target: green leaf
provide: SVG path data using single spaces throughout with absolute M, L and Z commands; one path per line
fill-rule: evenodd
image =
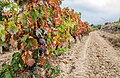
M 10 72 L 11 71 L 7 71 L 6 73 L 5 71 L 5 78 L 12 78 L 12 76 Z
M 2 35 L 3 34 L 4 34 L 8 33 L 4 30 L 1 30 Z
M 2 38 L 1 36 L 2 41 L 5 41 L 5 36 L 7 32 L 5 31 L 7 30 L 1 30 L 1 32 Z
M 54 35 L 57 35 L 58 33 L 59 32 L 54 32 Z
M 23 40 L 23 42 L 27 40 L 27 37 L 28 36 L 24 35 L 21 40 L 22 42 Z
M 27 16 L 24 16 L 23 18 L 23 22 L 24 26 L 27 26 Z
M 5 29 L 5 26 L 4 26 L 0 24 L 0 36 L 2 41 L 5 41 L 5 36 L 7 32 Z
M 47 38 L 47 42 L 49 43 L 53 43 L 51 41 L 51 39 Z
M 5 27 L 5 25 L 4 27 L 1 23 L 3 22 L 0 22 L 0 31 L 6 28 Z
M 19 54 L 21 53 L 17 52 L 13 54 L 12 57 L 12 58 L 16 58 L 17 57 L 21 55 Z
M 19 63 L 19 61 L 20 53 L 18 51 L 16 54 L 15 52 L 12 56 L 12 59 L 11 64 L 13 65 L 17 63 Z
M 1 41 L 5 41 L 5 35 L 2 35 L 1 39 L 3 40 Z
M 53 76 L 49 77 L 52 78 L 56 78 Z
M 6 44 L 7 43 L 3 42 L 0 38 L 0 46 L 5 46 Z
M 33 9 L 32 13 L 31 11 L 32 20 L 35 22 L 39 14 L 37 10 L 35 9 Z
M 38 44 L 37 40 L 33 38 L 29 38 L 27 44 L 27 48 L 31 48 L 34 47 L 34 48 L 38 47 Z
M 39 14 L 37 10 L 35 10 L 35 14 L 36 18 L 37 18 Z
M 43 68 L 46 70 L 50 70 L 51 68 L 49 64 L 48 64 Z
M 10 21 L 12 22 L 9 22 L 9 25 L 7 29 L 9 33 L 14 34 L 16 34 L 18 31 L 18 27 L 16 26 L 14 21 Z
M 15 71 L 19 69 L 19 64 L 14 64 L 14 69 Z
M 4 64 L 3 62 L 2 67 L 3 70 L 7 68 L 7 66 L 5 62 Z

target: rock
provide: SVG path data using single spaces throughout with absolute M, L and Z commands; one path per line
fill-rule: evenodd
M 114 45 L 120 47 L 120 43 L 118 42 Z

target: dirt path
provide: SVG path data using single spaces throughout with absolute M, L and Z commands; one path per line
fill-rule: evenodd
M 110 45 L 100 36 L 99 35 L 97 31 L 93 32 L 91 32 L 88 37 L 84 37 L 81 42 L 82 43 L 75 44 L 74 48 L 73 46 L 72 48 L 69 52 L 62 57 L 63 59 L 68 61 L 68 64 L 65 64 L 61 62 L 60 64 L 61 68 L 64 72 L 58 77 L 61 78 L 120 78 L 120 56 L 116 53 L 119 53 Z

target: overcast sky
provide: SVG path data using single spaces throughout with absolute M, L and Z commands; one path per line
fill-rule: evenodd
M 61 6 L 62 7 L 68 7 L 74 9 L 76 10 L 74 11 L 81 12 L 82 14 L 82 19 L 83 21 L 87 21 L 91 24 L 102 24 L 106 22 L 108 22 L 117 21 L 120 16 L 120 0 L 64 0 Z

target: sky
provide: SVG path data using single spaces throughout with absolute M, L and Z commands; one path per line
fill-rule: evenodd
M 83 21 L 87 21 L 91 24 L 97 24 L 95 25 L 100 24 L 104 24 L 106 22 L 112 22 L 117 21 L 120 17 L 120 0 L 64 0 L 61 6 L 62 8 L 66 7 L 70 7 L 68 8 L 73 9 L 77 12 L 81 12 L 82 14 L 81 16 Z

